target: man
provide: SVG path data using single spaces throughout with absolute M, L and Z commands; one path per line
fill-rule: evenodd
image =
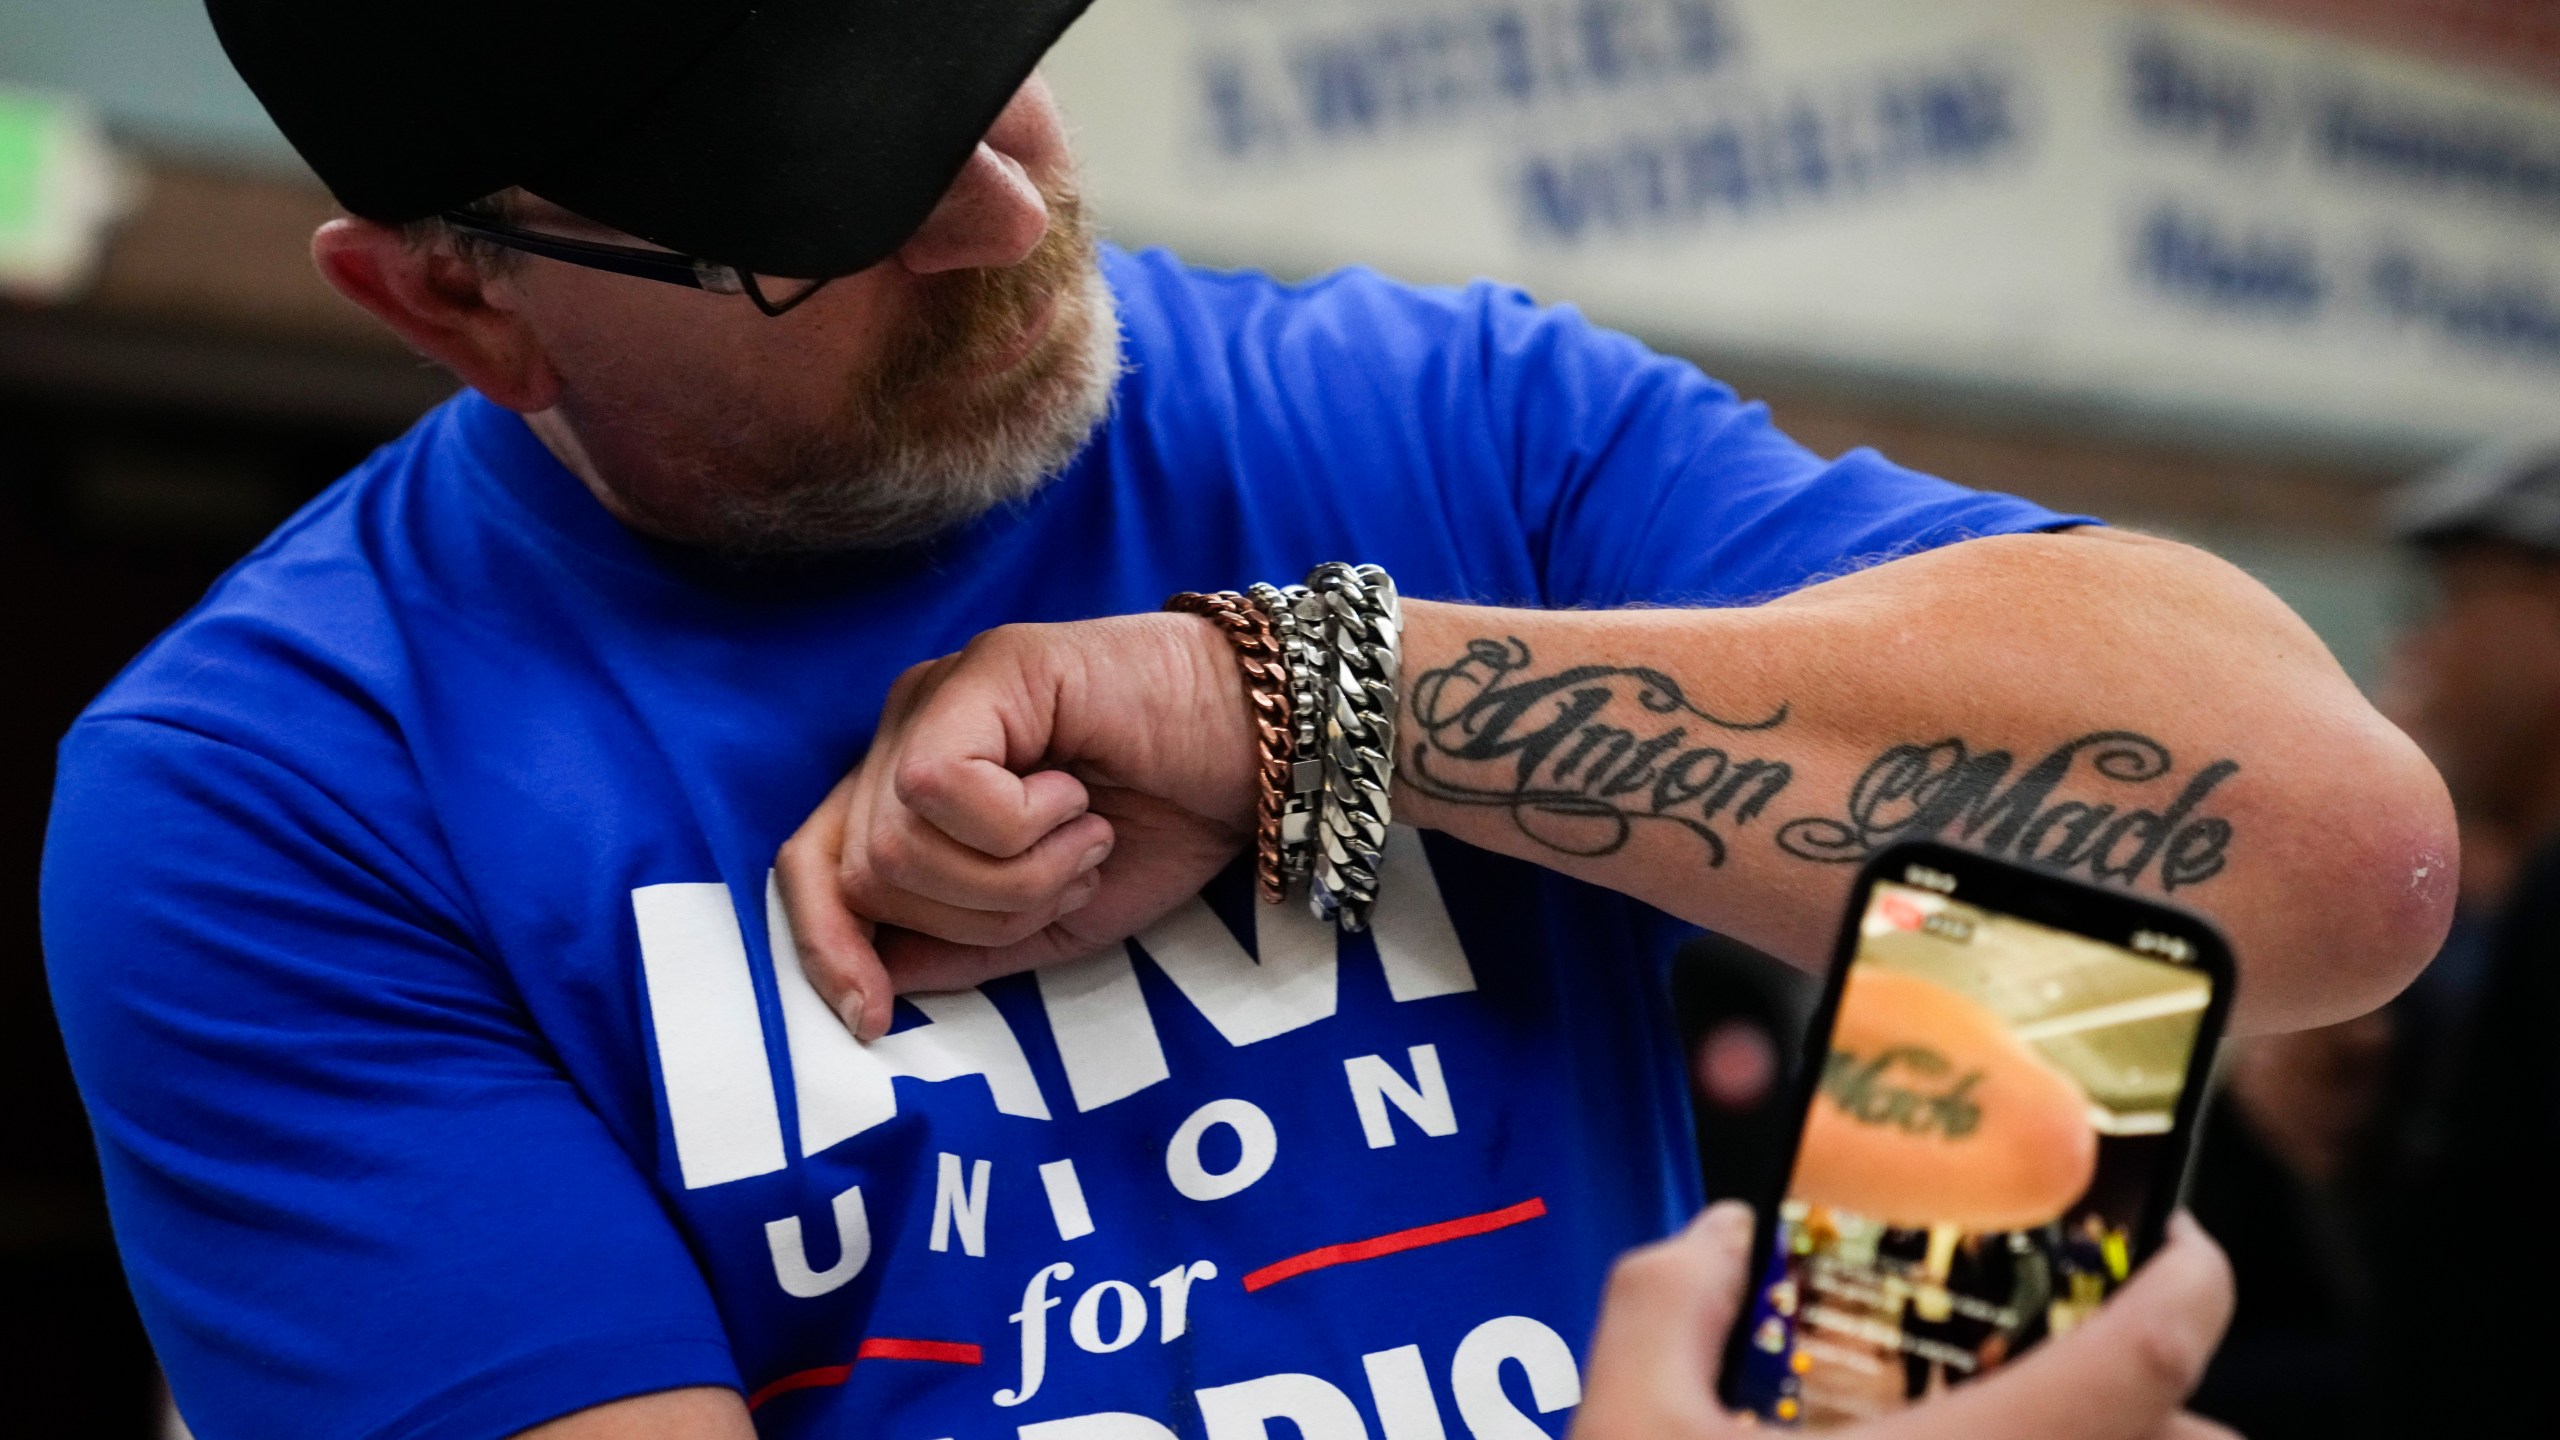
M 2378 1313 L 2383 1361 L 2368 1373 L 2383 1402 L 2367 1406 L 2384 1423 L 2547 1425 L 2554 1408 L 2527 1379 L 2552 1333 L 2542 1288 L 2521 1278 L 2497 1217 L 2524 1212 L 2560 1163 L 2560 1083 L 2549 1060 L 2548 1026 L 2560 999 L 2560 648 L 2560 442 L 2546 440 L 2489 446 L 2407 486 L 2396 498 L 2395 528 L 2425 564 L 2435 602 L 2404 636 L 2397 657 L 2401 705 L 2445 777 L 2465 828 L 2498 836 L 2516 855 L 2512 876 L 2484 912 L 2469 954 L 2449 953 L 2403 1012 L 2399 1064 L 2403 1165 L 2385 1179 Z
M 1696 371 L 1497 288 L 1426 293 L 1355 272 L 1297 290 L 1090 247 L 1056 113 L 1031 68 L 1083 2 L 526 5 L 220 0 L 215 19 L 244 75 L 352 212 L 313 241 L 330 282 L 472 387 L 291 523 L 100 699 L 66 742 L 45 880 L 49 957 L 135 1283 L 183 1410 L 203 1436 L 489 1436 L 988 1435 L 1055 1440 L 1528 1434 L 1584 1393 L 1576 1357 L 1612 1254 L 1678 1227 L 1696 1192 L 1658 962 L 1697 923 L 1807 963 L 1820 952 L 1855 859 L 1900 835 L 1937 832 L 2209 907 L 2241 944 L 2243 1023 L 2298 1026 L 2376 1004 L 2400 985 L 2439 935 L 2452 855 L 2437 782 L 2280 604 L 2211 559 L 1851 456 L 1823 463 Z M 1381 563 L 1407 590 L 1403 765 L 1375 925 L 1342 937 L 1243 888 L 1254 749 L 1233 660 L 1207 622 L 1157 611 L 1167 591 L 1294 577 L 1333 557 Z M 2217 1265 L 2200 1239 L 2169 1248 L 2118 1323 L 1888 1433 L 2164 1434 L 2222 1315 Z M 1595 1434 L 1652 1433 L 1648 1395 L 1716 1434 L 1703 1347 L 1674 1369 L 1594 1358 Z M 1717 1223 L 1634 1272 L 1703 1339 L 1739 1269 Z

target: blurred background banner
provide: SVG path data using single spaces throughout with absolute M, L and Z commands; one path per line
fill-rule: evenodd
M 1107 0 L 1071 35 L 1050 70 L 1080 128 L 1096 210 L 1124 232 L 1210 259 L 1304 272 L 1359 260 L 1414 278 L 1503 277 L 1674 346 L 2067 396 L 2186 422 L 2444 445 L 2560 421 L 2560 92 L 2439 50 L 2379 47 L 2261 15 L 2314 8 L 1991 0 Z

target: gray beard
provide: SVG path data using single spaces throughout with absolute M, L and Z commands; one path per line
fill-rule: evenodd
M 882 550 L 930 539 L 1032 496 L 1074 464 L 1111 411 L 1124 362 L 1115 300 L 1098 267 L 1087 262 L 1074 285 L 1079 294 L 1062 296 L 1060 323 L 1082 323 L 1083 335 L 1067 337 L 1074 348 L 1054 358 L 1050 373 L 1031 376 L 1028 389 L 1005 405 L 988 407 L 962 435 L 908 437 L 884 445 L 858 444 L 833 436 L 810 437 L 796 445 L 780 469 L 789 483 L 750 491 L 716 486 L 709 547 L 741 558 Z

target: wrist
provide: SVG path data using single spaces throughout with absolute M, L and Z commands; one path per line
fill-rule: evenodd
M 1396 720 L 1404 702 L 1399 687 L 1402 612 L 1393 579 L 1379 566 L 1334 562 L 1316 566 L 1298 587 L 1253 584 L 1249 591 L 1183 592 L 1168 599 L 1167 612 L 1198 617 L 1214 630 L 1235 661 L 1229 685 L 1196 685 L 1200 694 L 1241 692 L 1253 749 L 1256 881 L 1263 900 L 1282 904 L 1304 878 L 1315 916 L 1348 931 L 1363 930 L 1378 896 L 1379 869 L 1391 822 Z M 1187 648 L 1196 669 L 1202 647 L 1196 637 Z
M 1424 735 L 1417 717 L 1417 686 L 1427 683 L 1430 675 L 1464 653 L 1470 636 L 1482 632 L 1483 608 L 1408 599 L 1403 605 L 1402 664 L 1397 684 L 1399 758 L 1391 790 L 1391 803 L 1400 822 L 1422 829 L 1444 829 L 1449 807 L 1411 783 L 1410 764 L 1416 744 Z M 1476 622 L 1472 630 L 1463 625 L 1471 613 Z
M 1182 731 L 1167 738 L 1176 744 L 1197 745 L 1214 782 L 1219 814 L 1250 828 L 1254 811 L 1260 750 L 1249 687 L 1233 643 L 1216 620 L 1199 614 L 1168 612 L 1149 618 L 1161 628 L 1174 662 L 1164 695 L 1185 697 L 1185 703 L 1173 708 Z

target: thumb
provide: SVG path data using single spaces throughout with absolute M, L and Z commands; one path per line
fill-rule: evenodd
M 1586 1393 L 1574 1427 L 1579 1440 L 1626 1436 L 1675 1438 L 1716 1433 L 1726 1422 L 1713 1382 L 1730 1330 L 1741 1311 L 1750 1270 L 1751 1210 L 1732 1200 L 1708 1209 L 1676 1236 L 1624 1256 L 1611 1275 L 1586 1369 Z
M 1994 1434 L 2032 1435 L 2060 1440 L 2144 1440 L 2162 1431 L 2194 1388 L 2231 1318 L 2234 1285 L 2227 1260 L 2198 1224 L 2182 1213 L 2172 1221 L 2169 1240 L 2094 1317 L 2000 1372 L 1896 1418 L 1874 1432 L 1901 1440 L 1952 1440 Z

